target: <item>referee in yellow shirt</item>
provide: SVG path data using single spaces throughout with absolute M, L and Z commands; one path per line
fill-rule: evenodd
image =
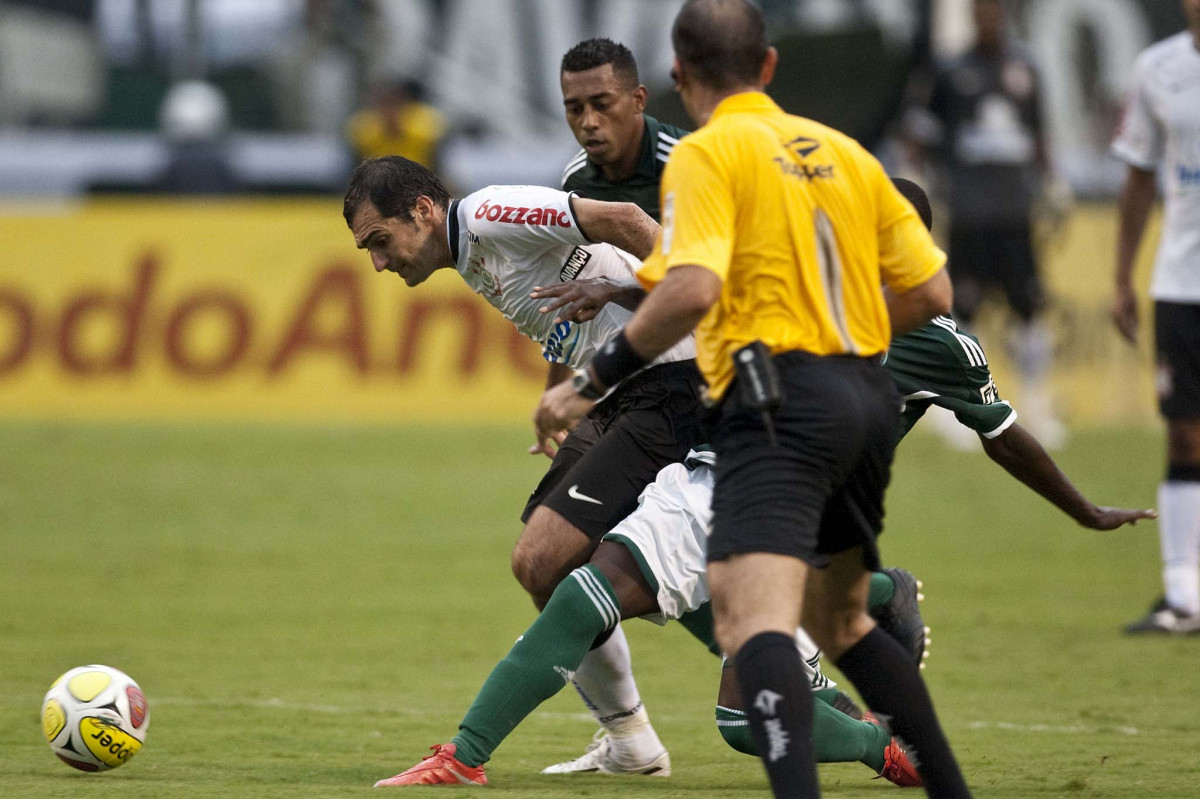
M 701 128 L 676 145 L 662 177 L 662 232 L 638 278 L 651 290 L 631 321 L 574 379 L 548 390 L 534 416 L 540 442 L 569 426 L 603 393 L 695 328 L 699 363 L 716 408 L 712 442 L 718 456 L 708 565 L 718 640 L 735 664 L 753 735 L 777 798 L 819 796 L 811 740 L 812 699 L 792 636 L 801 619 L 810 634 L 913 753 L 929 795 L 954 799 L 970 795 L 916 667 L 902 647 L 876 627 L 865 611 L 869 571 L 878 567 L 877 547 L 900 405 L 895 386 L 879 361 L 891 338 L 950 310 L 952 296 L 943 254 L 875 159 L 848 136 L 807 119 L 785 114 L 763 91 L 773 76 L 778 56 L 767 44 L 761 12 L 744 0 L 688 0 L 673 23 L 674 76 L 684 107 Z

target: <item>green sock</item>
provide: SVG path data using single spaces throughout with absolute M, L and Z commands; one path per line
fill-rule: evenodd
M 693 636 L 707 647 L 711 653 L 719 657 L 722 655 L 721 650 L 715 639 L 711 603 L 706 603 L 694 611 L 683 613 L 678 620 Z
M 889 602 L 895 594 L 895 584 L 887 574 L 882 572 L 873 572 L 870 577 L 868 598 L 867 602 L 868 610 L 873 610 Z
M 563 579 L 536 620 L 489 675 L 459 727 L 460 732 L 451 740 L 457 746 L 456 757 L 469 767 L 486 763 L 504 738 L 540 704 L 563 688 L 570 680 L 597 636 L 616 625 L 620 617 L 619 606 L 611 585 L 601 572 L 591 565 L 584 565 Z
M 889 742 L 887 732 L 877 725 L 853 719 L 822 701 L 814 701 L 813 745 L 817 762 L 862 762 L 879 774 L 884 764 L 884 752 Z M 716 710 L 716 722 L 720 733 L 729 746 L 740 752 L 751 755 L 758 755 L 751 736 L 747 717 L 744 711 L 718 706 Z

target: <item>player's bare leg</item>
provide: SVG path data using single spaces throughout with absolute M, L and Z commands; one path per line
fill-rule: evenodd
M 866 606 L 870 577 L 863 566 L 863 551 L 856 547 L 833 556 L 828 568 L 811 570 L 805 597 L 804 621 L 806 630 L 857 688 L 869 707 L 905 742 L 920 766 L 919 770 L 929 795 L 954 799 L 971 796 L 937 719 L 930 697 L 910 654 L 891 637 L 878 628 L 867 614 Z
M 812 742 L 813 701 L 810 686 L 793 637 L 799 625 L 807 568 L 799 558 L 776 554 L 753 552 L 733 555 L 709 563 L 708 572 L 717 641 L 735 662 L 740 691 L 745 703 L 750 731 L 776 796 L 819 796 Z
M 523 529 L 513 550 L 511 562 L 514 576 L 531 597 L 538 610 L 542 609 L 561 580 L 571 571 L 587 562 L 597 547 L 597 540 L 591 538 L 554 510 L 543 506 L 536 509 Z
M 1169 418 L 1167 454 L 1168 465 L 1167 478 L 1159 485 L 1158 502 L 1160 514 L 1159 528 L 1163 569 L 1164 597 L 1151 608 L 1147 616 L 1127 626 L 1124 630 L 1130 634 L 1154 633 L 1165 634 L 1200 634 L 1200 418 Z

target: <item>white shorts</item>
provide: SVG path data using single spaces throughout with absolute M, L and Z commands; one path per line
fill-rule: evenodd
M 708 537 L 711 532 L 711 503 L 714 481 L 711 453 L 689 453 L 690 470 L 683 464 L 671 464 L 660 470 L 654 483 L 647 486 L 639 497 L 639 507 L 602 538 L 626 545 L 638 562 L 643 574 L 656 592 L 660 612 L 641 617 L 661 626 L 703 606 L 711 600 L 706 570 Z M 820 671 L 820 650 L 804 631 L 798 627 L 795 642 L 803 660 L 806 675 L 817 690 L 836 686 Z
M 602 538 L 624 544 L 631 551 L 657 596 L 660 612 L 642 617 L 661 625 L 697 609 L 710 601 L 706 570 L 707 539 L 711 529 L 711 505 L 714 477 L 712 469 L 705 466 L 689 469 L 680 463 L 665 466 L 639 496 L 639 507 Z

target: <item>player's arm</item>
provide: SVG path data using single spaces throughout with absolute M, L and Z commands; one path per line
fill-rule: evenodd
M 1155 173 L 1129 164 L 1119 199 L 1119 224 L 1115 286 L 1116 293 L 1111 312 L 1117 328 L 1125 339 L 1136 345 L 1139 325 L 1136 292 L 1133 286 L 1133 275 L 1137 254 L 1156 195 Z
M 569 380 L 572 374 L 572 370 L 568 365 L 559 363 L 549 363 L 546 384 L 547 391 L 559 384 Z M 552 446 L 548 440 L 542 441 L 530 447 L 528 451 L 531 455 L 541 454 L 553 459 L 557 452 L 556 447 L 561 445 L 566 436 L 566 432 L 560 432 L 550 437 L 555 442 Z
M 980 437 L 984 449 L 991 458 L 1008 472 L 1070 516 L 1083 527 L 1096 530 L 1112 530 L 1127 524 L 1134 524 L 1140 519 L 1157 517 L 1155 510 L 1135 510 L 1097 506 L 1081 494 L 1035 438 L 1018 424 L 1014 423 L 994 438 Z
M 603 390 L 617 384 L 624 377 L 618 373 L 630 373 L 652 360 L 689 334 L 721 296 L 723 281 L 719 275 L 707 267 L 690 264 L 682 264 L 671 268 L 645 299 L 624 329 L 605 345 L 585 370 L 590 386 Z M 569 384 L 558 386 L 545 393 L 533 417 L 538 447 L 548 447 L 547 439 L 570 427 L 592 406 L 593 401 Z M 598 369 L 598 361 L 605 365 Z
M 891 322 L 893 337 L 913 331 L 925 324 L 937 316 L 950 313 L 953 299 L 953 291 L 949 276 L 945 269 L 941 268 L 930 279 L 903 293 L 897 293 L 888 288 L 883 290 Z
M 605 202 L 572 195 L 570 201 L 582 233 L 589 241 L 607 243 L 617 247 L 643 260 L 651 253 L 659 228 L 658 224 L 637 205 L 625 202 Z
M 647 293 L 635 279 L 621 280 L 605 277 L 571 280 L 548 287 L 536 287 L 530 296 L 534 299 L 545 299 L 546 303 L 538 309 L 542 313 L 555 313 L 555 323 L 563 321 L 582 323 L 592 320 L 604 305 L 613 303 L 632 311 L 637 309 Z

